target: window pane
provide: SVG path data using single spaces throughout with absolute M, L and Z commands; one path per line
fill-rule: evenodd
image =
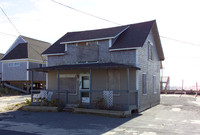
M 85 89 L 89 89 L 90 85 L 89 77 L 87 76 L 83 76 L 82 79 L 82 88 Z

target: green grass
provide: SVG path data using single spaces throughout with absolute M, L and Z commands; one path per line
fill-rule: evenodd
M 5 88 L 1 88 L 0 86 L 0 96 L 11 95 L 17 95 L 21 93 L 19 92 L 11 89 Z

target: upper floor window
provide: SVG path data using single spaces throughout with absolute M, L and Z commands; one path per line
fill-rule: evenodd
M 149 60 L 153 60 L 153 44 L 149 42 L 148 43 L 148 58 Z
M 10 63 L 9 62 L 8 67 L 19 67 L 20 65 L 20 63 Z
M 77 43 L 76 48 L 76 60 L 78 63 L 82 63 L 88 61 L 98 61 L 99 55 L 99 47 L 97 43 L 97 41 L 92 41 L 90 42 L 83 42 Z

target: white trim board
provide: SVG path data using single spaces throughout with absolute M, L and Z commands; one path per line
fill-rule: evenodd
M 55 53 L 53 54 L 42 54 L 42 56 L 52 56 L 61 55 L 65 55 L 65 53 Z
M 74 43 L 85 42 L 94 41 L 101 40 L 112 39 L 116 37 L 107 37 L 105 38 L 100 38 L 92 39 L 82 40 L 72 41 L 66 42 L 62 42 L 59 44 L 63 44 Z
M 31 59 L 25 58 L 27 59 L 17 59 L 5 60 L 1 60 L 2 63 L 15 62 L 28 62 L 26 61 L 33 62 L 43 63 L 45 62 L 41 60 Z
M 130 48 L 123 48 L 113 49 L 109 49 L 109 51 L 112 51 L 110 52 L 114 51 L 118 51 L 131 50 L 136 50 L 141 47 L 132 47 Z

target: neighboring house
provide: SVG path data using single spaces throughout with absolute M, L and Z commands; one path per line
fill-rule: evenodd
M 2 65 L 1 61 L 0 62 L 0 83 L 1 85 L 2 77 Z M 1 60 L 1 58 L 5 55 L 1 53 L 0 53 L 0 60 Z
M 42 52 L 47 49 L 51 45 L 49 43 L 38 40 L 23 36 L 19 36 L 5 54 L 1 60 L 2 64 L 2 80 L 4 84 L 8 84 L 15 87 L 27 90 L 29 90 L 30 86 L 30 79 L 31 77 L 29 71 L 27 71 L 27 69 L 32 68 L 41 67 L 45 66 L 46 61 L 45 57 L 41 55 Z M 43 86 L 41 86 L 41 85 L 45 86 L 46 80 L 45 74 L 43 73 L 35 73 L 34 76 L 34 87 L 38 88 Z
M 164 56 L 158 31 L 155 19 L 154 21 L 145 22 L 110 28 L 76 32 L 71 32 L 67 33 L 57 41 L 53 45 L 43 52 L 43 56 L 47 56 L 47 67 L 30 69 L 32 71 L 47 72 L 47 90 L 67 90 L 68 92 L 66 100 L 66 104 L 77 104 L 88 105 L 92 107 L 102 108 L 102 104 L 104 103 L 105 107 L 118 110 L 138 110 L 139 112 L 160 103 L 160 71 L 161 63 L 164 59 Z

